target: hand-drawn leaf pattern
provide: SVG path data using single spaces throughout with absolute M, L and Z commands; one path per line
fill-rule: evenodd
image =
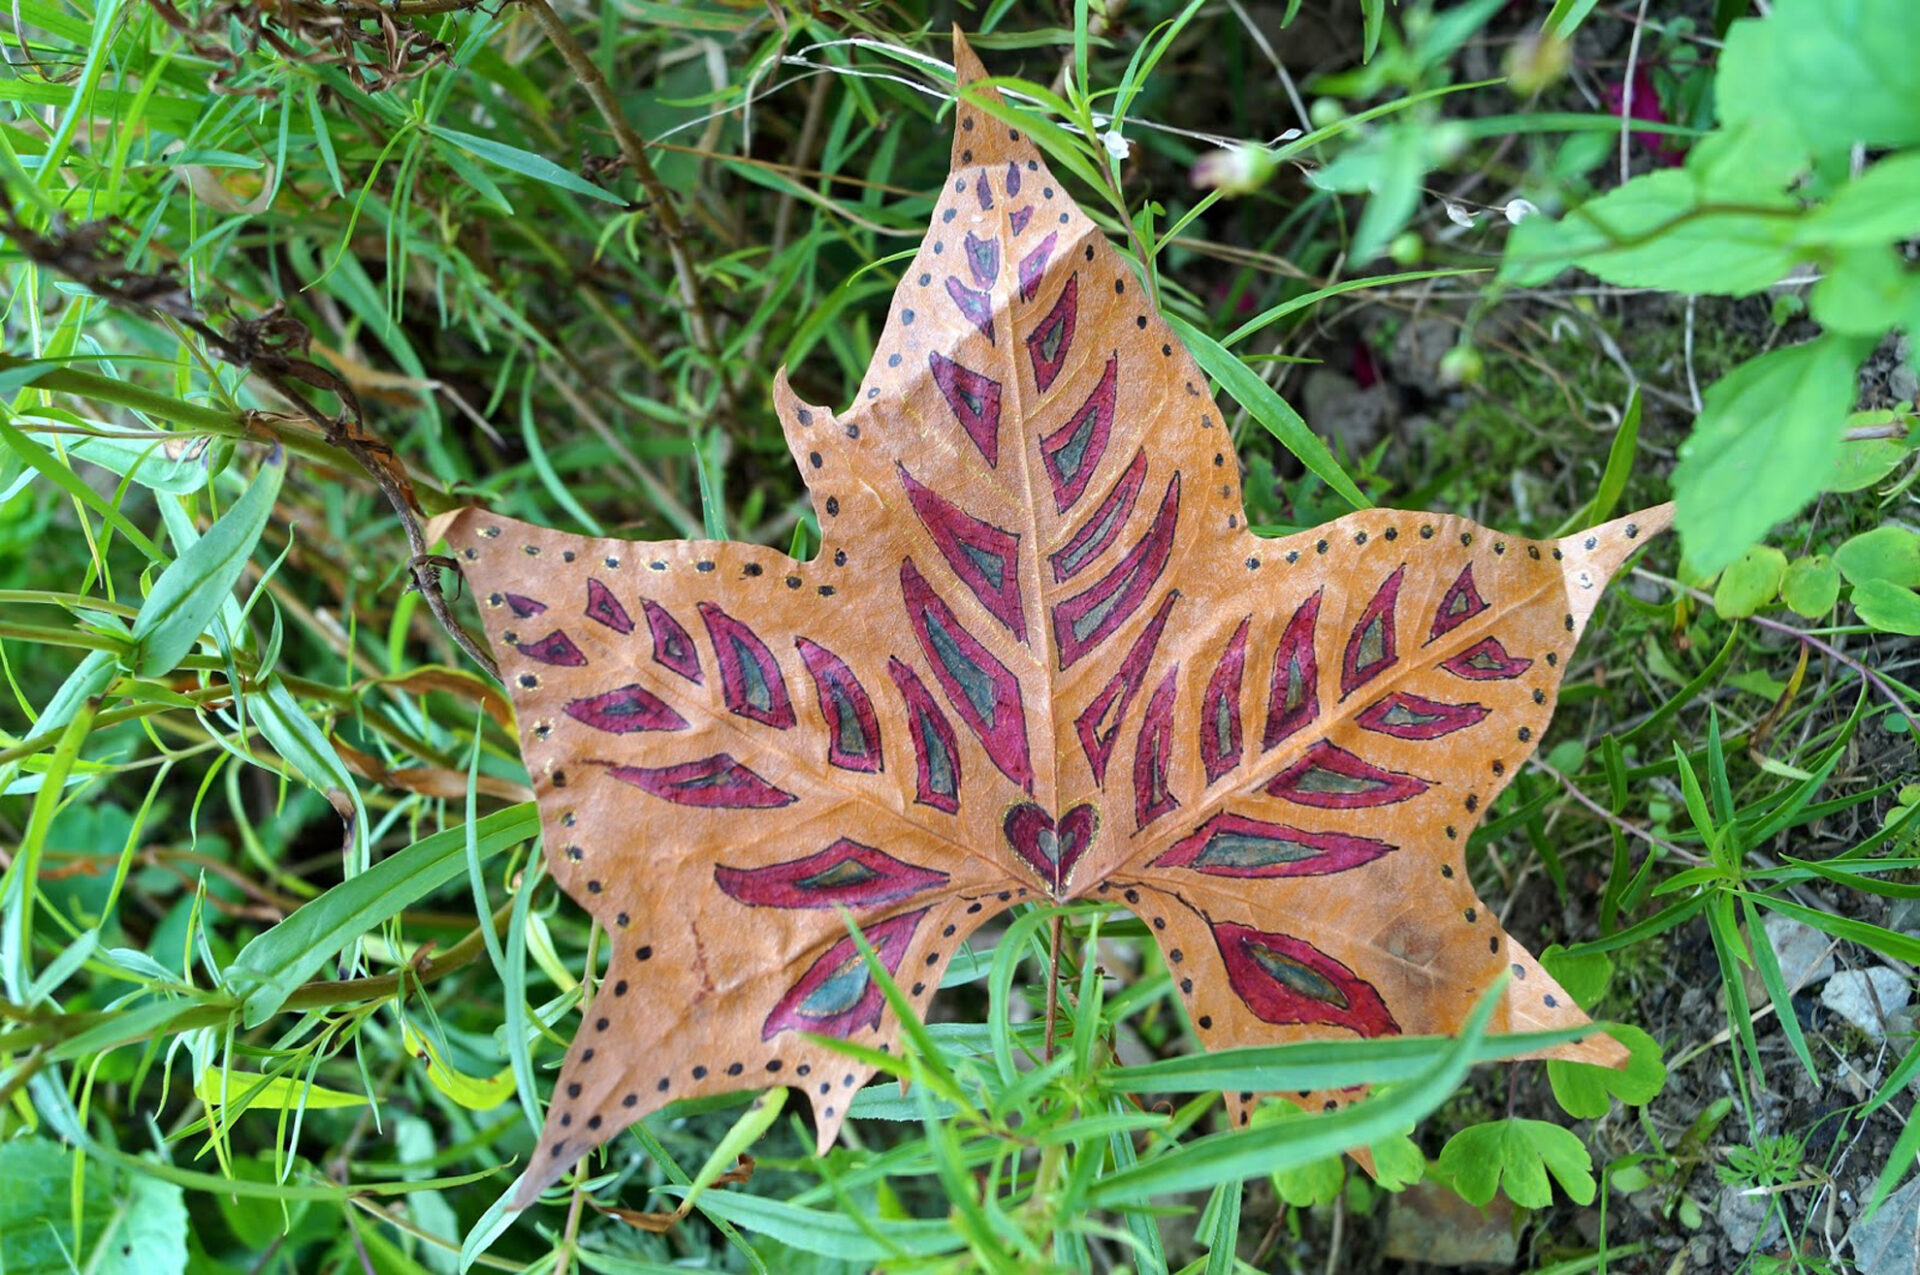
M 1457 517 L 1372 509 L 1282 540 L 1258 539 L 1245 527 L 1237 460 L 1203 378 L 1122 261 L 1017 130 L 962 102 L 949 181 L 922 247 L 904 274 L 867 380 L 848 412 L 801 402 L 780 376 L 775 403 L 819 516 L 823 545 L 811 563 L 748 544 L 588 540 L 465 509 L 434 524 L 459 554 L 514 699 L 555 877 L 613 936 L 612 962 L 567 1057 L 522 1205 L 586 1151 L 674 1099 L 782 1083 L 806 1092 L 824 1150 L 870 1072 L 803 1038 L 813 1031 L 889 1049 L 898 1030 L 835 908 L 850 908 L 885 967 L 923 1008 L 957 947 L 980 925 L 1021 900 L 1106 898 L 1149 923 L 1204 1046 L 1223 1047 L 1331 1036 L 1453 1032 L 1502 970 L 1514 975 L 1496 1030 L 1573 1026 L 1587 1020 L 1475 895 L 1462 865 L 1467 834 L 1538 743 L 1574 645 L 1610 573 L 1670 516 L 1663 506 L 1557 542 L 1506 536 Z M 1553 1055 L 1611 1063 L 1619 1047 L 1599 1036 Z M 963 82 L 984 74 L 964 42 L 955 42 Z M 1253 1095 L 1229 1095 L 1239 1121 Z

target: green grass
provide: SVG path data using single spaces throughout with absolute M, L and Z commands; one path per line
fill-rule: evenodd
M 1650 1031 L 1673 1071 L 1663 1091 L 1577 1121 L 1560 1110 L 1544 1065 L 1468 1071 L 1498 1040 L 1382 1042 L 1198 1057 L 1142 924 L 1099 908 L 1023 909 L 948 973 L 943 1009 L 886 1067 L 909 1083 L 862 1090 L 842 1144 L 822 1159 L 797 1115 L 744 1094 L 681 1104 L 639 1124 L 511 1227 L 498 1201 L 534 1144 L 552 1076 L 605 943 L 545 874 L 505 694 L 441 621 L 476 628 L 457 575 L 426 560 L 421 518 L 472 501 L 536 523 L 641 538 L 722 535 L 807 552 L 818 536 L 769 402 L 778 366 L 809 402 L 850 402 L 946 167 L 945 8 L 624 4 L 562 10 L 418 0 L 377 7 L 21 0 L 6 18 L 0 125 L 0 850 L 0 1231 L 9 1271 L 658 1270 L 1265 1270 L 1374 1268 L 1390 1203 L 1337 1160 L 1352 1145 L 1442 1183 L 1445 1145 L 1567 1145 L 1506 1117 L 1568 1126 L 1607 1209 L 1597 1252 L 1564 1193 L 1532 1194 L 1540 1266 L 1585 1270 L 1711 1226 L 1720 1183 L 1770 1180 L 1785 1240 L 1812 1261 L 1836 1190 L 1896 1186 L 1920 1143 L 1905 1083 L 1920 1061 L 1907 1035 L 1873 1043 L 1789 995 L 1759 920 L 1778 913 L 1830 934 L 1847 966 L 1920 965 L 1891 909 L 1920 894 L 1910 642 L 1899 629 L 1900 584 L 1879 578 L 1886 620 L 1838 607 L 1797 616 L 1766 589 L 1751 618 L 1723 618 L 1674 541 L 1658 544 L 1604 606 L 1569 675 L 1551 737 L 1472 840 L 1471 875 L 1524 940 L 1567 944 L 1555 971 L 1597 1013 Z M 1617 185 L 1618 124 L 1577 89 L 1620 68 L 1585 65 L 1529 98 L 1479 81 L 1531 28 L 1496 4 L 1308 6 L 1277 45 L 1316 30 L 1317 64 L 1285 86 L 1232 11 L 1143 0 L 1108 18 L 995 4 L 958 12 L 990 65 L 1055 108 L 1027 119 L 1084 206 L 1144 262 L 1160 300 L 1226 393 L 1256 526 L 1308 526 L 1361 503 L 1456 510 L 1531 535 L 1664 498 L 1695 388 L 1817 331 L 1793 306 L 1620 293 L 1577 275 L 1495 287 L 1510 192 L 1556 208 Z M 1824 560 L 1859 533 L 1914 526 L 1913 403 L 1869 386 L 1844 479 L 1768 537 L 1790 558 Z M 1396 371 L 1397 424 L 1357 455 L 1299 419 L 1304 357 L 1344 372 L 1387 359 L 1402 325 L 1438 317 L 1457 330 L 1456 379 Z M 1712 5 L 1654 4 L 1640 46 L 1680 139 L 1711 124 Z M 1321 1117 L 1262 1108 L 1250 1133 L 1228 1130 L 1217 1093 L 1332 1087 L 1381 1083 L 1373 1100 Z M 1187 172 L 1215 136 L 1272 142 L 1273 180 L 1234 199 L 1195 189 Z M 1050 920 L 1063 917 L 1058 1054 L 1042 1057 Z M 697 1193 L 686 1221 L 655 1235 L 603 1209 L 668 1210 Z M 1840 1058 L 1880 1083 L 1868 1094 L 1822 1088 Z M 707 1187 L 745 1149 L 757 1159 L 750 1183 Z M 1093 137 L 1118 113 L 1132 153 L 1123 162 Z M 1596 13 L 1590 29 L 1627 47 L 1628 24 Z

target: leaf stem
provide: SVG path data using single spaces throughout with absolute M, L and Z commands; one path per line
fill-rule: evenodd
M 1812 647 L 1856 673 L 1891 705 L 1894 710 L 1904 716 L 1912 714 L 1915 708 L 1901 697 L 1892 684 L 1860 661 L 1846 654 L 1831 644 L 1795 626 L 1757 614 L 1746 618 L 1758 626 L 1783 634 Z M 1636 576 L 1660 584 L 1706 605 L 1713 605 L 1711 594 L 1636 566 L 1631 572 Z

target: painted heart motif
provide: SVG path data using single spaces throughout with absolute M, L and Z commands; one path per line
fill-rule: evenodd
M 1057 821 L 1044 807 L 1032 802 L 1024 802 L 1012 807 L 1004 822 L 1004 831 L 1009 845 L 1057 889 L 1071 872 L 1073 866 L 1089 846 L 1098 827 L 1098 812 L 1091 803 L 1078 804 Z

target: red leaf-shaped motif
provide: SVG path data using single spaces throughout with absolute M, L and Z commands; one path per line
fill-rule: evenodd
M 1070 200 L 1021 132 L 964 101 L 958 108 L 952 171 L 925 241 L 902 277 L 860 401 L 844 414 L 799 401 L 781 377 L 775 403 L 820 518 L 822 550 L 808 563 L 751 544 L 587 540 L 467 510 L 436 521 L 471 579 L 515 704 L 555 877 L 613 935 L 613 961 L 571 1049 L 520 1203 L 625 1125 L 675 1099 L 778 1083 L 805 1090 L 825 1148 L 869 1071 L 808 1040 L 807 1032 L 890 1046 L 899 1030 L 836 910 L 848 908 L 884 966 L 922 1008 L 956 949 L 981 923 L 1022 900 L 1103 898 L 1147 920 L 1204 1045 L 1222 1047 L 1336 1036 L 1453 1032 L 1500 973 L 1514 973 L 1495 1031 L 1571 1026 L 1586 1020 L 1476 897 L 1463 869 L 1467 834 L 1538 743 L 1574 645 L 1610 573 L 1669 518 L 1661 507 L 1555 542 L 1510 537 L 1453 516 L 1370 509 L 1283 540 L 1261 540 L 1246 528 L 1234 450 L 1204 381 L 1128 266 Z M 1601 1037 L 1555 1055 L 1613 1062 L 1618 1049 Z M 957 41 L 963 81 L 984 73 Z

